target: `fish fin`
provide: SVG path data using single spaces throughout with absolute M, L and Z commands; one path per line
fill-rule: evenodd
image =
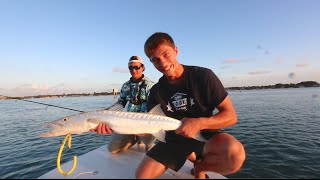
M 102 119 L 96 118 L 90 118 L 86 120 L 89 122 L 95 124 L 101 124 L 106 122 L 101 120 Z
M 155 115 L 159 115 L 166 116 L 161 108 L 161 105 L 159 104 L 157 105 L 151 109 L 148 113 L 155 114 Z
M 162 130 L 156 133 L 151 134 L 160 141 L 165 143 L 166 142 L 165 138 L 166 132 Z
M 117 103 L 113 105 L 108 108 L 105 109 L 107 110 L 118 111 L 122 111 L 123 110 L 123 106 L 121 104 Z
M 199 131 L 196 135 L 195 133 L 194 139 L 199 140 L 197 141 L 208 142 L 208 140 L 203 137 L 200 133 Z

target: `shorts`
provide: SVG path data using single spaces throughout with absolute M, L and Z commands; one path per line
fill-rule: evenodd
M 187 138 L 180 135 L 178 135 L 173 131 L 167 131 L 166 134 L 166 138 L 165 136 L 166 143 L 160 141 L 151 149 L 147 152 L 148 156 L 164 165 L 168 168 L 173 169 L 171 170 L 177 171 L 183 166 L 188 157 L 193 151 L 197 154 L 195 155 L 201 155 L 205 144 L 205 142 L 203 142 L 196 140 L 192 138 Z M 221 133 L 221 131 L 204 131 L 200 133 L 204 138 L 208 140 L 214 136 L 219 133 Z
M 146 137 L 141 137 L 134 135 L 112 133 L 111 136 L 111 138 L 109 142 L 107 147 L 110 152 L 113 153 L 118 153 L 118 152 L 126 150 L 131 147 L 139 141 L 142 140 L 142 141 L 146 146 L 146 151 L 150 149 L 154 144 L 155 138 L 154 136 Z

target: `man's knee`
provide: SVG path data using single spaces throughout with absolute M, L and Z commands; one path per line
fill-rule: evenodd
M 156 139 L 154 136 L 142 137 L 144 136 L 140 137 L 140 138 L 143 142 L 145 145 L 154 143 Z
M 107 148 L 110 153 L 114 154 L 118 153 L 121 149 L 119 148 L 115 148 L 111 146 L 108 145 Z
M 245 150 L 242 144 L 240 143 L 238 144 L 233 146 L 231 149 L 232 152 L 230 153 L 232 154 L 230 160 L 229 167 L 230 165 L 230 173 L 234 173 L 240 170 L 246 158 L 246 155 Z
M 146 148 L 145 147 L 145 152 L 149 151 L 153 146 L 156 139 L 154 136 L 150 136 L 148 137 L 140 137 L 144 144 L 145 144 Z
M 108 144 L 107 148 L 109 152 L 114 153 L 118 153 L 120 151 L 126 150 L 132 146 L 136 143 L 138 139 L 134 136 L 136 135 L 121 135 L 117 134 L 113 136 L 111 136 L 111 139 Z

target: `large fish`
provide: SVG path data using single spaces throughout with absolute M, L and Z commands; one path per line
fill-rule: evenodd
M 163 111 L 161 109 L 160 105 L 158 105 L 151 110 L 151 111 L 147 113 L 138 112 L 129 112 L 110 110 L 96 110 L 77 114 L 68 116 L 62 118 L 45 124 L 45 128 L 50 128 L 50 130 L 41 134 L 40 137 L 48 137 L 59 136 L 69 134 L 81 134 L 87 132 L 91 129 L 96 127 L 99 123 L 103 123 L 108 125 L 115 133 L 122 134 L 144 134 L 146 133 L 151 134 L 159 140 L 165 143 L 165 131 L 178 129 L 182 122 L 178 120 L 164 115 Z M 208 141 L 202 137 L 199 132 L 193 138 L 204 142 Z

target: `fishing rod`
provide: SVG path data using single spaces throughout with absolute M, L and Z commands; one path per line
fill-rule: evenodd
M 85 112 L 83 111 L 70 108 L 63 107 L 49 104 L 38 102 L 24 99 L 12 97 L 1 95 L 0 96 L 9 98 L 17 100 L 29 102 L 43 105 L 54 107 L 63 109 L 75 111 L 80 112 Z
M 57 168 L 59 172 L 60 173 L 65 176 L 70 174 L 74 171 L 77 164 L 77 156 L 74 156 L 73 165 L 69 172 L 66 172 L 61 169 L 61 165 L 60 163 L 62 155 L 62 152 L 64 148 L 66 142 L 68 139 L 68 146 L 69 150 L 71 147 L 71 143 L 72 139 L 71 138 L 71 134 L 67 134 L 65 137 L 64 141 L 61 144 L 58 154 L 56 163 L 57 167 Z M 17 100 L 24 101 L 32 103 L 44 105 L 58 108 L 75 111 L 80 112 L 85 112 L 83 111 L 77 110 L 75 109 L 58 106 L 50 104 L 38 102 L 30 100 L 26 100 L 26 99 L 12 97 L 1 95 L 0 96 L 0 97 L 4 97 Z

